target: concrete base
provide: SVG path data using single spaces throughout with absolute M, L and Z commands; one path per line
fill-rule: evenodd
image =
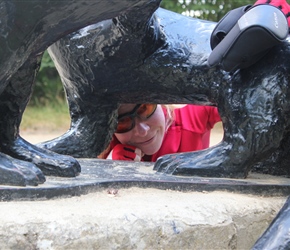
M 158 173 L 152 170 L 153 164 L 104 161 L 88 159 L 79 159 L 82 166 L 82 172 L 80 176 L 72 178 L 48 177 L 46 183 L 37 187 L 0 187 L 0 194 L 0 249 L 71 249 L 207 249 L 250 249 L 267 227 L 283 205 L 290 190 L 289 179 L 263 175 L 252 174 L 245 180 L 214 178 L 186 177 L 170 176 Z
M 77 197 L 37 201 L 13 201 L 0 203 L 0 249 L 151 249 L 250 249 L 255 242 L 268 226 L 285 202 L 286 198 L 282 197 L 264 197 L 218 191 L 210 192 L 182 192 L 178 191 L 131 187 L 114 190 L 103 189 L 93 193 Z

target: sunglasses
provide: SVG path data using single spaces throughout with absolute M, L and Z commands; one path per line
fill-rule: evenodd
M 132 111 L 121 115 L 117 117 L 118 121 L 117 128 L 115 132 L 116 133 L 125 133 L 131 130 L 135 127 L 135 117 L 137 117 L 141 119 L 141 120 L 145 120 L 149 118 L 149 117 L 153 115 L 157 107 L 157 104 L 137 104 Z

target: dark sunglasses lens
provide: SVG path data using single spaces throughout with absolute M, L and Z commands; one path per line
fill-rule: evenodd
M 118 123 L 116 131 L 116 133 L 123 133 L 127 132 L 131 130 L 133 125 L 133 121 L 131 117 L 129 116 L 125 116 L 125 117 L 118 119 Z
M 137 112 L 138 116 L 144 119 L 148 118 L 155 112 L 157 105 L 155 104 L 143 104 L 138 108 Z

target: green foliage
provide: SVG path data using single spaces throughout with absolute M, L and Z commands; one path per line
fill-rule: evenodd
M 161 3 L 161 7 L 169 10 L 189 16 L 207 20 L 215 21 L 219 21 L 226 13 L 232 9 L 245 5 L 254 3 L 254 1 L 246 0 L 238 0 L 234 1 L 226 0 L 163 0 Z M 57 105 L 65 103 L 65 94 L 59 76 L 49 55 L 47 52 L 45 52 L 42 61 L 41 67 L 39 72 L 37 76 L 33 94 L 31 100 L 29 104 L 31 106 L 36 106 Z
M 48 105 L 52 106 L 61 104 L 61 103 L 65 102 L 65 95 L 63 87 L 58 73 L 47 51 L 45 51 L 42 60 L 41 66 L 37 76 L 32 96 L 29 105 L 32 106 L 44 106 Z
M 217 22 L 229 11 L 233 9 L 245 5 L 252 4 L 256 1 L 244 0 L 238 0 L 234 1 L 228 0 L 163 0 L 161 3 L 161 7 L 167 9 L 171 10 L 178 13 L 193 17 Z

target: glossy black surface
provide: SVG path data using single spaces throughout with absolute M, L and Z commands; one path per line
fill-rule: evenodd
M 216 105 L 219 109 L 225 131 L 223 141 L 216 146 L 202 151 L 163 156 L 155 164 L 156 175 L 169 174 L 179 175 L 244 178 L 252 168 L 267 173 L 289 176 L 290 148 L 289 132 L 290 112 L 289 70 L 290 66 L 288 41 L 270 51 L 263 59 L 253 66 L 230 75 L 218 68 L 210 69 L 207 65 L 207 59 L 210 53 L 210 36 L 215 24 L 201 20 L 189 18 L 163 9 L 158 9 L 160 1 L 131 0 L 59 1 L 33 1 L 0 0 L 0 175 L 0 183 L 11 185 L 36 185 L 45 181 L 44 174 L 71 177 L 78 175 L 80 171 L 80 164 L 72 157 L 59 155 L 48 150 L 79 157 L 95 157 L 109 142 L 116 125 L 116 111 L 119 103 L 140 103 L 145 102 L 168 103 L 191 103 L 205 105 Z M 72 121 L 70 130 L 62 136 L 50 142 L 41 144 L 42 149 L 27 142 L 19 136 L 19 125 L 25 108 L 30 97 L 35 75 L 38 70 L 43 51 L 55 42 L 50 50 L 63 81 L 67 95 Z M 276 242 L 283 250 L 288 248 L 289 237 L 286 231 L 281 230 L 282 235 L 266 233 L 258 243 L 267 249 L 269 242 Z M 288 201 L 276 220 L 285 228 L 289 228 Z M 268 230 L 277 229 L 277 222 Z M 283 239 L 281 245 L 278 239 Z
M 64 83 L 70 108 L 72 123 L 70 130 L 62 136 L 52 141 L 40 144 L 43 147 L 59 153 L 80 157 L 94 157 L 101 152 L 110 140 L 116 124 L 116 111 L 118 104 L 150 102 L 163 103 L 190 103 L 218 106 L 225 132 L 223 141 L 217 146 L 202 151 L 163 156 L 155 163 L 155 170 L 168 174 L 244 178 L 252 168 L 261 172 L 288 176 L 289 146 L 289 98 L 290 92 L 288 87 L 289 77 L 289 43 L 285 42 L 274 48 L 258 63 L 247 69 L 238 71 L 231 75 L 217 68 L 208 68 L 207 59 L 211 52 L 209 39 L 215 23 L 189 18 L 160 8 L 155 12 L 158 2 L 151 2 L 143 7 L 142 13 L 128 12 L 113 19 L 100 22 L 82 29 L 63 38 L 50 47 L 49 51 L 53 58 Z
M 31 94 L 35 76 L 38 71 L 42 55 L 45 49 L 60 38 L 82 27 L 96 22 L 114 17 L 125 11 L 132 10 L 138 11 L 147 1 L 143 0 L 114 0 L 110 1 L 94 0 L 43 1 L 39 0 L 24 1 L 10 0 L 0 0 L 0 7 L 0 120 L 0 183 L 15 185 L 36 185 L 45 181 L 45 175 L 75 176 L 80 173 L 80 167 L 78 162 L 70 156 L 62 156 L 34 146 L 22 139 L 19 135 L 19 125 L 24 111 Z
M 77 157 L 94 157 L 103 150 L 105 145 L 110 141 L 111 135 L 115 128 L 116 119 L 115 114 L 118 103 L 140 103 L 145 102 L 166 103 L 195 102 L 212 105 L 217 102 L 218 85 L 214 82 L 216 78 L 223 79 L 223 74 L 219 71 L 209 69 L 206 64 L 207 57 L 209 52 L 209 36 L 215 24 L 200 20 L 187 18 L 181 15 L 166 10 L 160 9 L 153 15 L 158 6 L 158 2 L 151 2 L 142 9 L 143 13 L 131 12 L 112 20 L 107 20 L 90 26 L 71 34 L 57 42 L 49 48 L 49 53 L 53 58 L 64 83 L 72 119 L 71 129 L 61 137 L 48 143 L 42 144 L 44 147 L 63 154 L 68 154 Z
M 82 195 L 94 192 L 101 192 L 105 189 L 112 188 L 120 189 L 132 187 L 147 188 L 153 188 L 167 190 L 176 190 L 182 192 L 201 192 L 224 191 L 242 194 L 258 195 L 267 197 L 284 196 L 290 193 L 290 184 L 287 178 L 258 174 L 251 174 L 247 179 L 209 178 L 195 176 L 189 177 L 185 177 L 170 175 L 165 175 L 161 173 L 156 173 L 153 169 L 153 163 L 147 162 L 136 162 L 129 164 L 125 161 L 117 161 L 92 159 L 78 159 L 82 169 L 82 173 L 78 176 L 71 178 L 52 176 L 48 176 L 45 183 L 36 187 L 30 186 L 21 187 L 13 186 L 1 186 L 0 191 L 0 201 L 31 200 L 63 198 Z
M 288 198 L 286 202 L 264 234 L 260 237 L 253 247 L 252 250 L 259 250 L 263 249 L 272 250 L 276 250 L 278 249 L 283 250 L 290 249 L 290 237 L 289 233 L 290 223 L 290 198 Z

